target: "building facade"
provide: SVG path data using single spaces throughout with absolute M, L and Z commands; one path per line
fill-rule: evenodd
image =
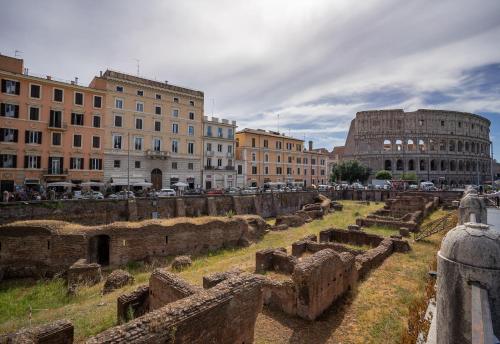
M 237 166 L 237 174 L 238 186 L 261 186 L 269 182 L 281 182 L 291 185 L 306 187 L 328 182 L 327 170 L 328 162 L 328 155 L 321 151 L 312 151 L 312 141 L 308 150 L 304 150 L 304 141 L 277 132 L 246 128 L 236 134 L 236 157 L 239 162 Z
M 104 115 L 105 91 L 78 85 L 78 80 L 67 82 L 58 81 L 50 76 L 42 77 L 30 75 L 28 69 L 24 68 L 23 60 L 6 56 L 0 55 L 0 76 L 1 82 L 0 105 L 0 191 L 14 191 L 24 189 L 38 189 L 50 182 L 70 182 L 77 185 L 83 182 L 103 182 Z
M 115 186 L 138 185 L 145 182 L 151 182 L 154 189 L 168 188 L 179 182 L 187 184 L 189 188 L 201 187 L 202 136 L 202 125 L 204 101 L 203 92 L 172 85 L 166 82 L 159 82 L 114 71 L 108 70 L 92 80 L 91 86 L 105 91 L 107 95 L 105 107 L 105 127 L 104 162 L 105 180 Z
M 203 186 L 206 190 L 228 188 L 236 186 L 235 153 L 235 143 L 236 121 L 230 121 L 226 119 L 221 119 L 214 117 L 210 118 L 203 116 L 203 166 L 202 174 Z
M 420 181 L 431 181 L 438 185 L 444 184 L 451 185 L 480 184 L 491 179 L 491 144 L 489 135 L 490 127 L 490 120 L 471 113 L 441 110 L 427 110 L 423 109 L 412 112 L 408 112 L 399 109 L 395 110 L 366 111 L 358 112 L 351 123 L 342 160 L 357 159 L 372 169 L 373 176 L 378 170 L 390 170 L 394 176 L 399 177 L 406 173 L 415 173 Z

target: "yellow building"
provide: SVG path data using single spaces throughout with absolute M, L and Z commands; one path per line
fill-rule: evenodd
M 309 150 L 305 150 L 303 141 L 277 132 L 246 128 L 236 134 L 236 151 L 238 182 L 238 186 L 242 187 L 253 186 L 262 186 L 268 182 L 281 182 L 291 185 L 306 187 L 316 184 L 324 184 L 328 182 L 327 168 L 328 164 L 328 154 L 312 150 L 312 142 L 309 143 Z

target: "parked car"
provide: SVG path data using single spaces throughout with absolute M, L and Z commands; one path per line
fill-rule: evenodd
M 362 184 L 358 183 L 353 183 L 351 186 L 352 189 L 359 190 L 363 190 L 364 188 L 364 186 Z
M 104 199 L 104 195 L 101 192 L 97 191 L 91 191 L 86 193 L 85 193 L 81 195 L 81 198 L 84 199 Z
M 327 191 L 332 187 L 329 185 L 318 185 L 318 190 L 321 191 Z
M 426 182 L 421 182 L 420 185 L 420 189 L 424 191 L 432 191 L 436 190 L 434 183 L 428 181 Z
M 418 190 L 418 185 L 414 184 L 410 185 L 409 186 L 409 190 Z
M 248 187 L 244 189 L 240 192 L 243 194 L 257 194 L 259 190 L 259 188 L 257 187 Z
M 186 195 L 201 195 L 205 192 L 201 189 L 188 189 L 186 190 L 185 190 L 183 194 Z
M 158 196 L 156 196 L 162 198 L 165 197 L 171 197 L 176 196 L 176 194 L 175 190 L 168 188 L 163 188 L 165 189 L 161 189 L 158 193 Z
M 109 195 L 108 198 L 110 199 L 125 200 L 123 199 L 135 198 L 135 194 L 131 191 L 126 191 L 122 190 L 114 194 Z
M 236 194 L 240 193 L 240 189 L 235 187 L 230 187 L 225 190 L 225 193 L 230 194 Z
M 224 192 L 224 190 L 220 189 L 209 189 L 211 190 L 207 190 L 206 193 L 208 195 L 222 195 Z

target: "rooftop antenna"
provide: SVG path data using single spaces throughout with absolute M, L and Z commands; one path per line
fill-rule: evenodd
M 137 76 L 139 76 L 140 72 L 140 59 L 133 59 L 136 61 L 137 65 Z
M 23 52 L 19 50 L 16 49 L 15 52 L 14 57 L 16 57 L 21 56 L 19 55 L 23 53 Z

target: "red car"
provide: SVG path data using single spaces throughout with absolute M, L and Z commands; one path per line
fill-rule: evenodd
M 206 192 L 207 195 L 222 195 L 224 193 L 222 189 L 211 189 Z

